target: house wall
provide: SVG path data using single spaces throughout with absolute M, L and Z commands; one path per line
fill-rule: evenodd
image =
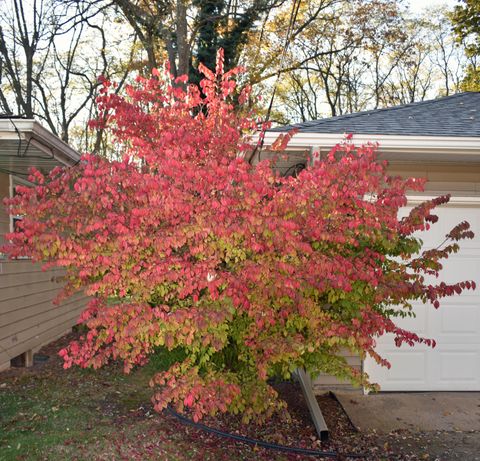
M 312 381 L 314 392 L 318 394 L 328 391 L 337 391 L 359 393 L 363 392 L 362 388 L 352 386 L 349 382 L 342 381 L 335 377 L 327 374 L 322 373 L 317 378 Z M 355 355 L 347 349 L 346 349 L 341 352 L 341 355 L 346 359 L 348 364 L 353 368 L 359 371 L 362 371 L 363 364 L 359 356 Z
M 480 196 L 480 164 L 470 163 L 466 164 L 453 164 L 429 162 L 390 162 L 388 172 L 392 175 L 398 175 L 404 177 L 421 177 L 427 179 L 424 195 L 441 195 L 449 192 L 454 196 Z M 296 164 L 305 161 L 308 157 L 308 150 L 300 152 L 288 152 L 288 156 L 282 155 L 276 152 L 263 151 L 261 155 L 261 160 L 269 158 L 276 158 L 275 169 L 281 174 L 292 168 Z M 347 382 L 342 382 L 330 375 L 322 374 L 313 381 L 314 390 L 319 393 L 329 390 L 334 390 L 358 392 L 363 392 L 362 388 L 354 388 Z M 349 350 L 344 350 L 342 354 L 351 366 L 358 370 L 362 370 L 362 362 L 360 357 L 353 355 Z M 422 193 L 415 192 L 414 195 L 422 195 Z
M 476 163 L 452 164 L 444 162 L 413 162 L 390 162 L 388 169 L 389 173 L 395 175 L 399 175 L 403 177 L 425 177 L 428 181 L 425 193 L 429 195 L 449 193 L 453 195 L 480 196 L 480 164 Z M 293 168 L 296 164 L 306 162 L 309 157 L 308 150 L 306 149 L 302 151 L 291 151 L 286 155 L 266 150 L 261 152 L 261 160 L 276 158 L 273 168 L 281 174 Z M 255 162 L 259 161 L 256 157 Z
M 293 168 L 298 164 L 304 164 L 308 161 L 309 157 L 309 149 L 304 149 L 306 150 L 296 152 L 280 153 L 276 151 L 274 152 L 266 150 L 262 150 L 259 154 L 256 155 L 253 161 L 254 164 L 267 159 L 273 161 L 272 165 L 272 169 L 276 171 L 279 175 L 284 175 L 287 171 L 291 173 Z
M 476 163 L 463 164 L 427 163 L 395 163 L 391 162 L 389 166 L 388 171 L 393 175 L 399 175 L 403 177 L 422 177 L 427 178 L 427 181 L 425 194 L 432 195 L 450 193 L 457 196 L 480 196 L 480 164 Z
M 39 264 L 34 264 L 27 259 L 9 260 L 3 257 L 0 261 L 0 370 L 10 367 L 10 359 L 23 354 L 27 365 L 31 362 L 32 353 L 37 351 L 42 345 L 47 344 L 69 331 L 76 322 L 87 301 L 86 297 L 80 292 L 56 306 L 51 303 L 61 288 L 61 277 L 63 273 L 61 269 L 42 271 Z M 3 234 L 9 231 L 9 217 L 3 206 L 0 206 L 0 238 L 3 243 Z M 9 196 L 9 177 L 5 174 L 0 174 L 0 199 Z

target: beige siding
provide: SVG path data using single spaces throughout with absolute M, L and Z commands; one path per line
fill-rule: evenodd
M 9 367 L 11 359 L 22 354 L 38 350 L 41 346 L 54 340 L 69 330 L 77 321 L 81 312 L 86 305 L 87 299 L 83 294 L 77 294 L 58 305 L 51 303 L 62 287 L 61 281 L 62 271 L 58 270 L 42 271 L 40 266 L 26 259 L 12 261 L 0 258 L 0 370 Z M 3 235 L 9 231 L 9 217 L 3 205 L 0 205 L 0 245 L 4 240 Z M 9 179 L 8 175 L 0 173 L 0 200 L 9 196 Z
M 296 165 L 302 164 L 304 165 L 308 162 L 309 156 L 309 151 L 307 148 L 305 151 L 299 152 L 290 152 L 287 154 L 265 150 L 260 153 L 260 159 L 261 161 L 269 159 L 273 161 L 272 167 L 276 171 L 281 175 L 285 174 L 288 170 L 291 174 Z M 254 163 L 258 163 L 258 155 L 255 159 Z
M 393 175 L 399 175 L 405 178 L 410 177 L 420 177 L 427 178 L 424 195 L 438 195 L 450 193 L 454 196 L 480 196 L 480 164 L 471 163 L 467 164 L 460 164 L 408 162 L 401 163 L 391 162 L 388 168 L 388 172 Z M 262 151 L 261 159 L 277 157 L 276 168 L 278 172 L 283 173 L 296 164 L 305 161 L 308 156 L 308 150 L 302 152 L 289 152 L 287 157 L 274 152 Z M 322 374 L 313 383 L 315 392 L 336 389 L 362 391 L 352 387 L 349 383 L 341 382 L 329 375 Z M 348 351 L 343 354 L 351 365 L 360 370 L 362 366 L 361 359 L 357 356 L 353 356 Z M 416 191 L 414 195 L 421 195 Z
M 3 204 L 3 198 L 9 197 L 9 176 L 6 174 L 0 172 L 0 246 L 4 243 L 3 235 L 9 231 L 10 224 L 10 220 L 8 214 L 4 205 Z
M 271 159 L 275 159 L 274 167 L 279 174 L 283 174 L 289 170 L 291 171 L 297 164 L 307 162 L 309 158 L 309 151 L 307 148 L 305 151 L 299 152 L 288 152 L 288 155 L 280 154 L 278 152 L 262 151 L 260 160 Z M 313 388 L 315 393 L 321 393 L 330 390 L 336 390 L 360 392 L 363 391 L 359 388 L 355 388 L 348 382 L 342 382 L 332 376 L 325 374 L 320 374 L 313 382 Z M 361 370 L 362 364 L 360 357 L 352 355 L 353 354 L 346 349 L 342 354 L 350 365 L 358 370 Z
M 431 195 L 447 193 L 454 195 L 469 195 L 480 196 L 480 163 L 474 163 L 454 164 L 443 162 L 444 163 L 424 162 L 390 162 L 388 168 L 388 172 L 393 175 L 399 175 L 403 177 L 422 177 L 427 178 L 426 193 Z M 299 163 L 305 163 L 309 157 L 307 149 L 300 152 L 290 152 L 286 155 L 266 150 L 261 152 L 261 160 L 276 158 L 274 167 L 281 175 Z
M 447 193 L 459 196 L 480 196 L 480 164 L 451 164 L 441 163 L 435 164 L 434 162 L 424 163 L 418 162 L 400 163 L 390 162 L 388 172 L 393 175 L 399 175 L 403 177 L 420 177 L 427 178 L 424 195 L 439 195 Z M 278 172 L 283 173 L 298 163 L 305 162 L 308 156 L 308 150 L 302 152 L 289 152 L 288 157 L 274 152 L 263 151 L 261 155 L 262 159 L 277 157 L 276 168 Z M 345 390 L 361 392 L 361 389 L 352 387 L 351 383 L 343 382 L 329 375 L 322 374 L 313 382 L 314 390 L 319 393 L 328 390 Z M 347 351 L 343 354 L 351 365 L 360 370 L 362 366 L 362 360 L 357 356 L 353 356 Z M 414 195 L 421 195 L 416 191 Z
M 352 386 L 349 382 L 345 382 L 339 380 L 333 376 L 325 374 L 320 374 L 313 382 L 313 388 L 315 393 L 322 393 L 328 391 L 335 390 L 339 391 L 364 392 L 361 388 Z M 360 372 L 362 368 L 362 362 L 359 356 L 353 355 L 349 350 L 345 350 L 340 354 L 346 358 L 348 364 Z
M 416 164 L 408 163 L 390 163 L 388 171 L 394 175 L 399 175 L 403 177 L 418 177 L 427 178 L 426 190 L 425 193 L 432 195 L 449 193 L 459 196 L 480 196 L 480 164 L 475 163 L 467 164 L 450 164 L 420 163 Z
M 63 334 L 75 325 L 81 312 L 85 307 L 87 299 L 84 295 L 79 293 L 67 299 L 57 306 L 51 303 L 61 289 L 61 270 L 42 271 L 39 265 L 27 260 L 8 261 L 4 260 L 0 262 L 0 369 L 8 367 L 12 358 L 31 350 L 36 351 L 43 345 L 49 343 Z

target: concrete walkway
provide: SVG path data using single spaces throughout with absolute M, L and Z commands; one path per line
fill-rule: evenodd
M 439 392 L 417 393 L 387 393 L 363 395 L 335 392 L 336 396 L 354 425 L 359 430 L 375 430 L 379 433 L 386 433 L 396 430 L 402 429 L 424 431 L 480 431 L 480 392 Z

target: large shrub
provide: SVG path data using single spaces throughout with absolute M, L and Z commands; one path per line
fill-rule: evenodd
M 17 196 L 8 202 L 12 213 L 25 215 L 7 250 L 11 256 L 29 255 L 35 260 L 66 268 L 66 296 L 82 288 L 93 298 L 80 318 L 90 328 L 84 338 L 61 351 L 66 366 L 99 367 L 114 359 L 123 361 L 126 372 L 145 363 L 159 347 L 179 350 L 185 359 L 151 378 L 157 411 L 172 403 L 179 409 L 191 408 L 195 419 L 219 411 L 242 412 L 246 421 L 253 416 L 268 416 L 282 405 L 267 380 L 273 376 L 289 377 L 296 367 L 303 367 L 314 375 L 322 371 L 368 386 L 368 377 L 351 368 L 338 353 L 344 347 L 363 357 L 371 355 L 381 364 L 390 365 L 374 352 L 375 336 L 393 332 L 397 344 L 423 342 L 434 346 L 434 341 L 398 328 L 393 320 L 410 312 L 410 302 L 417 299 L 438 306 L 439 299 L 475 286 L 472 281 L 452 285 L 427 283 L 425 277 L 440 272 L 442 259 L 459 248 L 455 240 L 473 236 L 467 223 L 460 223 L 448 236 L 443 248 L 421 252 L 421 242 L 411 234 L 435 223 L 434 207 L 449 200 L 443 196 L 416 207 L 407 218 L 398 219 L 399 208 L 407 204 L 406 189 L 421 190 L 423 181 L 387 176 L 385 163 L 377 161 L 373 144 L 357 148 L 350 141 L 334 148 L 327 157 L 306 168 L 296 177 L 278 177 L 267 160 L 253 166 L 246 161 L 250 153 L 246 135 L 257 126 L 253 117 L 233 108 L 236 70 L 223 74 L 221 53 L 215 73 L 201 67 L 205 77 L 199 88 L 155 74 L 151 79 L 139 78 L 123 97 L 116 94 L 105 80 L 99 103 L 106 128 L 112 131 L 123 160 L 113 161 L 87 154 L 76 167 L 55 169 L 46 177 L 36 171 L 31 174 L 36 187 L 17 187 Z M 237 98 L 241 106 L 248 97 L 245 91 Z M 287 139 L 280 139 L 275 148 L 282 150 Z

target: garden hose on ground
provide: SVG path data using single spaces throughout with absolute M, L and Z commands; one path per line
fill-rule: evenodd
M 248 444 L 266 448 L 276 450 L 297 454 L 301 454 L 309 456 L 325 457 L 335 459 L 340 455 L 334 451 L 324 451 L 309 449 L 298 447 L 292 447 L 268 442 L 222 431 L 194 421 L 179 413 L 169 406 L 167 406 L 166 411 L 183 423 L 213 434 Z M 348 458 L 365 458 L 366 454 L 346 454 L 342 453 L 341 456 Z

